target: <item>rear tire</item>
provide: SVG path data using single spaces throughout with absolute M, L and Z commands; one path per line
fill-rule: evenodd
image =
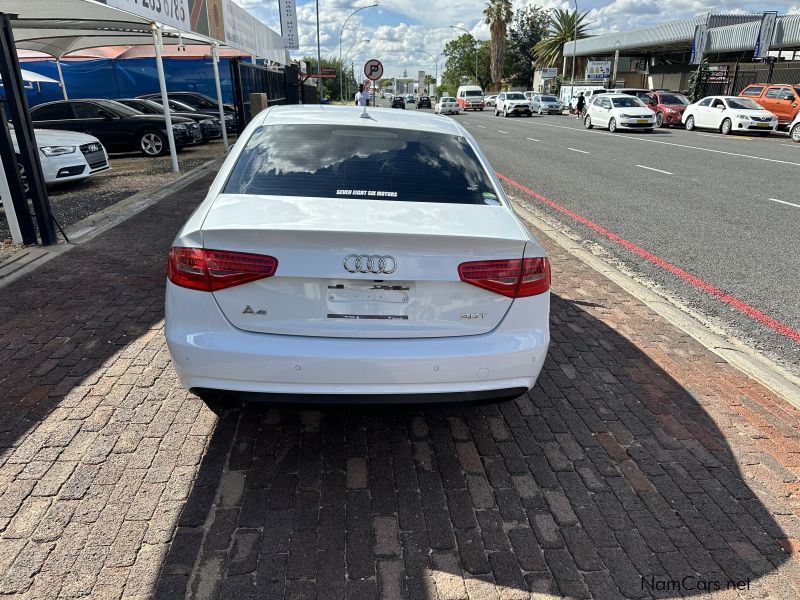
M 720 127 L 720 131 L 722 135 L 730 135 L 730 134 L 732 130 L 732 123 L 730 119 L 726 118 L 727 119 L 724 119 Z
M 617 127 L 615 119 L 613 119 L 613 118 L 609 120 L 608 129 L 610 133 L 614 133 L 616 131 Z
M 800 143 L 800 123 L 798 123 L 791 129 L 790 134 L 790 138 L 793 142 L 798 143 Z
M 592 129 L 593 127 L 592 122 L 591 124 L 591 119 L 590 115 L 587 114 L 584 120 L 584 125 L 586 129 Z
M 695 123 L 693 115 L 686 118 L 685 127 L 686 131 L 693 131 L 695 128 Z

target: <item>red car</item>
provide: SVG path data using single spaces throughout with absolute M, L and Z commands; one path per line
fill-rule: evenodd
M 664 127 L 682 125 L 682 115 L 686 108 L 690 103 L 689 99 L 682 94 L 676 92 L 664 91 L 653 91 L 649 93 L 652 101 L 647 104 L 656 114 L 656 123 L 657 127 Z

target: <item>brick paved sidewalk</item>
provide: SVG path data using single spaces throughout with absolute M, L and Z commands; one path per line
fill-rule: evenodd
M 203 195 L 208 177 L 0 291 L 0 593 L 33 598 L 414 598 L 427 599 L 674 597 L 720 591 L 713 596 L 794 598 L 800 582 L 797 560 L 800 452 L 798 411 L 731 367 L 559 247 L 550 246 L 554 266 L 553 343 L 537 388 L 513 402 L 478 407 L 293 409 L 235 405 L 223 399 L 211 410 L 177 384 L 162 337 L 165 256 L 173 235 Z M 727 589 L 732 579 L 742 590 Z

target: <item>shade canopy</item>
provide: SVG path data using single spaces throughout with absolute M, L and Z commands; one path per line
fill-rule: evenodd
M 37 82 L 44 83 L 49 83 L 58 84 L 59 82 L 49 77 L 30 71 L 21 68 L 21 74 L 24 81 L 33 83 Z M 2 76 L 0 76 L 0 81 L 2 81 Z
M 14 16 L 11 21 L 17 48 L 41 52 L 59 59 L 70 53 L 91 48 L 111 46 L 133 46 L 153 43 L 152 30 L 155 23 L 149 19 L 90 0 L 1 0 L 0 10 Z M 235 28 L 236 22 L 230 21 L 231 37 L 226 33 L 223 41 L 194 31 L 184 31 L 168 25 L 160 24 L 164 45 L 204 44 L 209 45 L 218 43 L 283 64 L 287 62 L 287 53 L 283 46 L 281 36 L 251 17 L 250 27 L 245 34 L 238 33 Z

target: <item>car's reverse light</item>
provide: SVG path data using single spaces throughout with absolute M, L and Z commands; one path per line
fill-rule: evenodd
M 264 255 L 207 249 L 174 247 L 170 250 L 168 262 L 168 278 L 174 285 L 202 291 L 216 291 L 273 276 L 277 270 L 278 262 L 276 258 Z
M 458 269 L 461 280 L 472 285 L 512 298 L 525 297 L 541 294 L 549 290 L 551 278 L 549 258 L 526 258 L 524 259 L 494 260 L 468 262 L 460 264 Z

